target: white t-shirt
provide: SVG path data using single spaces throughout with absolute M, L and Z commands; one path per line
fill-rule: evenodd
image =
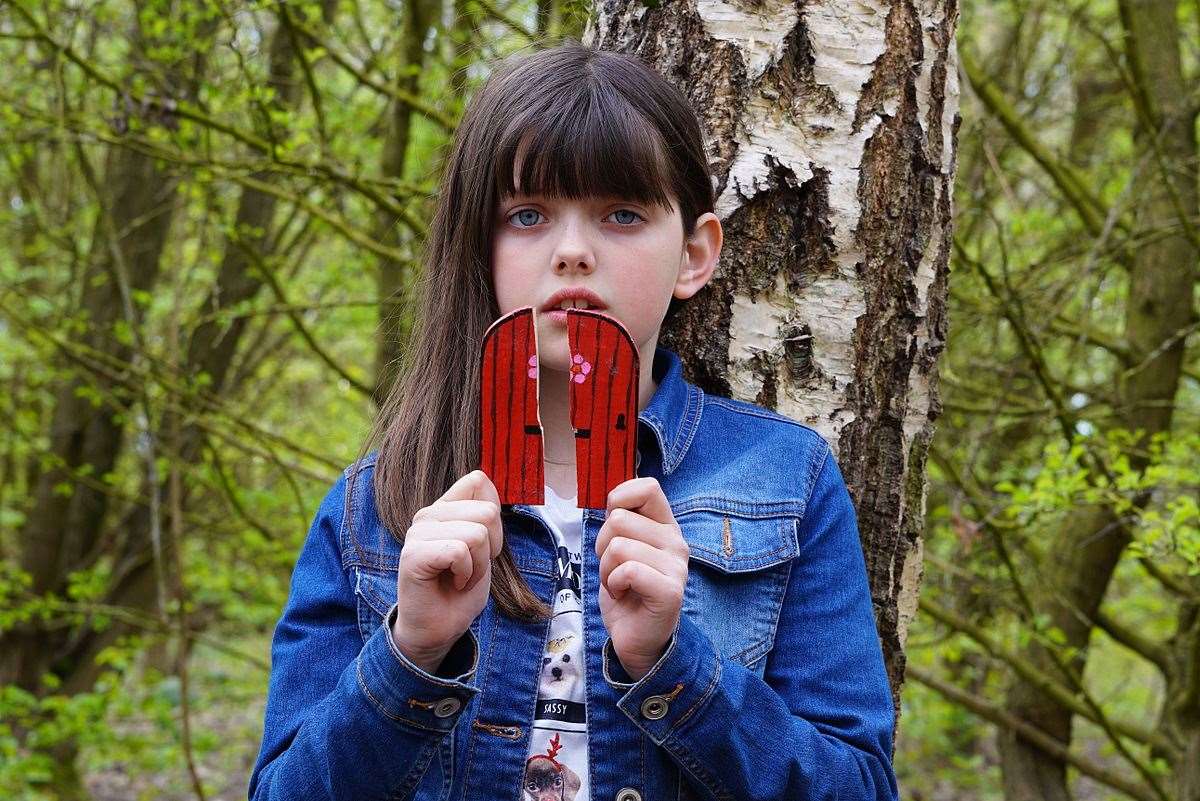
M 546 504 L 532 507 L 548 524 L 556 543 L 556 590 L 549 636 L 543 655 L 537 702 L 523 784 L 525 801 L 544 798 L 548 789 L 555 788 L 553 797 L 571 801 L 588 801 L 587 733 L 581 587 L 580 583 L 581 561 L 582 510 L 576 506 L 576 496 L 561 499 L 547 484 L 545 488 Z

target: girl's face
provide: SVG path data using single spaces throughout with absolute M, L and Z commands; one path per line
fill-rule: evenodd
M 559 198 L 520 194 L 501 200 L 493 228 L 492 275 L 501 315 L 530 304 L 536 311 L 539 364 L 548 369 L 567 371 L 570 366 L 565 314 L 551 315 L 546 304 L 558 289 L 583 287 L 595 293 L 602 304 L 601 311 L 619 320 L 628 330 L 642 356 L 652 352 L 671 297 L 689 298 L 707 281 L 708 273 L 698 282 L 695 270 L 688 271 L 689 253 L 678 206 L 673 202 L 669 211 L 661 206 L 625 201 L 617 197 Z

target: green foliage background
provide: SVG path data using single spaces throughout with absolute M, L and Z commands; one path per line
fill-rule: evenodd
M 489 60 L 530 43 L 537 7 L 471 0 L 434 15 L 419 66 L 405 61 L 403 17 L 415 3 L 337 2 L 328 21 L 315 3 L 27 2 L 0 3 L 0 187 L 0 384 L 0 632 L 37 620 L 53 629 L 131 623 L 135 632 L 104 649 L 96 688 L 69 692 L 47 671 L 38 692 L 0 684 L 0 798 L 242 798 L 260 738 L 272 629 L 287 596 L 291 569 L 319 501 L 360 445 L 371 418 L 383 262 L 410 283 L 448 133 Z M 1180 628 L 1185 604 L 1146 565 L 1200 595 L 1199 430 L 1194 326 L 1179 335 L 1188 346 L 1170 429 L 1144 443 L 1115 422 L 1123 387 L 1138 371 L 1121 359 L 1130 253 L 1200 223 L 1193 209 L 1168 226 L 1139 218 L 1135 178 L 1148 167 L 1123 57 L 1117 3 L 1007 0 L 961 8 L 960 53 L 999 89 L 1005 107 L 981 102 L 977 84 L 964 75 L 949 346 L 940 369 L 944 411 L 930 464 L 922 611 L 912 623 L 896 765 L 903 797 L 915 799 L 1003 798 L 995 722 L 935 688 L 939 680 L 998 707 L 1011 679 L 1008 658 L 1036 641 L 1072 657 L 1056 627 L 1024 606 L 1021 594 L 1053 574 L 1056 533 L 1079 504 L 1104 502 L 1121 511 L 1134 535 L 1107 591 L 1106 608 L 1146 638 L 1165 644 Z M 111 472 L 75 471 L 54 490 L 66 501 L 80 484 L 101 487 L 116 511 L 146 502 L 147 476 L 178 476 L 188 501 L 178 514 L 180 580 L 150 613 L 110 603 L 114 563 L 103 550 L 122 540 L 118 513 L 101 533 L 99 556 L 71 574 L 64 591 L 35 595 L 16 555 L 38 475 L 59 467 L 48 440 L 62 379 L 88 376 L 76 392 L 98 410 L 117 408 L 131 435 Z M 89 270 L 105 218 L 107 160 L 116 144 L 144 153 L 178 181 L 177 203 L 155 287 L 128 293 L 128 307 L 105 334 L 133 349 L 128 363 L 108 364 L 90 349 L 82 302 L 89 281 L 110 280 Z M 1085 687 L 1107 715 L 1153 727 L 1165 701 L 1161 671 L 1097 628 L 1089 646 Z M 271 194 L 278 202 L 264 260 L 250 269 L 276 285 L 241 304 L 216 308 L 207 300 L 229 249 L 256 236 L 235 222 L 239 199 L 249 189 Z M 210 394 L 206 374 L 186 371 L 189 334 L 213 319 L 223 332 L 246 320 L 232 388 Z M 282 105 L 269 82 L 268 40 L 283 10 L 291 16 L 301 47 L 302 100 Z M 1004 119 L 1007 112 L 1081 180 L 1110 213 L 1099 231 L 1089 228 L 1074 201 Z M 1094 722 L 1079 720 L 1073 748 L 1093 762 L 1129 774 L 1115 745 Z M 1194 1 L 1176 7 L 1181 55 L 1195 106 L 1200 14 Z M 389 115 L 396 104 L 410 107 L 410 138 L 401 173 L 384 174 Z M 184 459 L 166 432 L 174 414 L 207 434 L 200 459 Z M 578 32 L 586 7 L 557 4 L 543 32 Z M 1127 797 L 1071 769 L 1071 788 L 1081 798 Z M 64 776 L 56 744 L 79 744 L 79 777 Z M 1195 292 L 1196 252 L 1178 265 L 1177 293 Z M 183 610 L 193 632 L 185 672 L 178 661 Z M 1169 771 L 1144 743 L 1126 743 L 1157 773 Z M 1112 477 L 1090 475 L 1089 453 L 1103 454 Z M 173 88 L 196 79 L 195 99 L 181 100 Z M 1130 466 L 1131 449 L 1150 459 L 1145 470 Z M 1144 488 L 1154 492 L 1144 508 L 1129 503 Z M 1194 179 L 1195 163 L 1166 166 Z M 1020 340 L 1033 331 L 1035 355 Z

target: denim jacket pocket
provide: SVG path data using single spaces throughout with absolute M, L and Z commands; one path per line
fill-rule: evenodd
M 397 591 L 397 573 L 393 570 L 380 570 L 358 566 L 352 568 L 356 599 L 358 623 L 360 634 L 365 642 L 382 623 L 385 616 L 396 601 Z
M 789 514 L 755 517 L 738 512 L 709 509 L 698 509 L 677 514 L 676 519 L 690 548 L 689 571 L 681 613 L 689 616 L 708 634 L 723 657 L 739 663 L 761 674 L 765 656 L 772 648 L 792 561 L 798 554 L 797 516 Z

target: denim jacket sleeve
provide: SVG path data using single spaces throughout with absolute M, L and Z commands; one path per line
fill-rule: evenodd
M 270 676 L 262 745 L 247 788 L 250 801 L 294 799 L 402 799 L 411 797 L 442 739 L 453 728 L 466 705 L 480 689 L 472 683 L 478 659 L 478 645 L 470 629 L 457 641 L 435 675 L 424 671 L 402 655 L 389 634 L 396 606 L 365 642 L 359 633 L 356 600 L 340 558 L 339 537 L 345 512 L 346 475 L 342 476 L 322 501 L 293 572 L 289 597 L 273 635 Z
M 617 706 L 657 744 L 666 749 L 695 787 L 706 791 L 706 797 L 726 801 L 785 798 L 804 801 L 896 801 L 899 791 L 891 762 L 894 709 L 876 628 L 854 508 L 835 458 L 826 443 L 800 528 L 801 552 L 792 565 L 773 648 L 762 678 L 741 664 L 722 657 L 706 633 L 684 614 L 659 661 L 637 683 L 621 666 L 608 638 L 603 659 L 606 682 L 625 692 Z

